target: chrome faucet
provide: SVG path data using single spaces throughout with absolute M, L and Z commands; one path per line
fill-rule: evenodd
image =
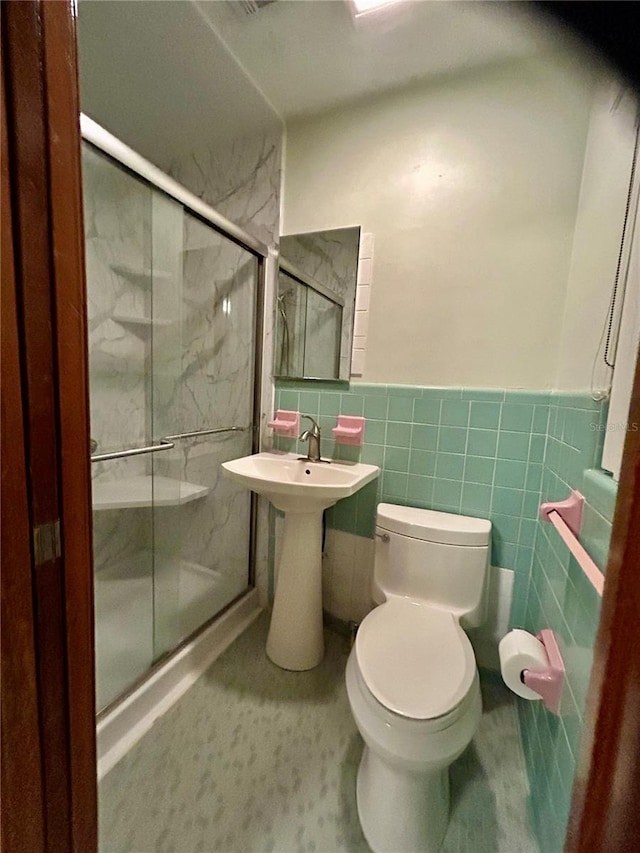
M 312 425 L 309 429 L 305 430 L 298 438 L 303 441 L 308 440 L 308 453 L 307 457 L 301 457 L 302 460 L 312 462 L 321 462 L 320 445 L 321 437 L 320 428 L 314 418 L 308 415 L 302 415 L 300 416 L 311 421 Z

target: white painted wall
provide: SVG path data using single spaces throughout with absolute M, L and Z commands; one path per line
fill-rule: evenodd
M 465 72 L 312 118 L 288 123 L 284 205 L 284 234 L 358 224 L 375 235 L 376 244 L 364 382 L 522 388 L 552 388 L 556 375 L 574 227 L 590 106 L 591 80 L 587 74 L 549 55 Z
M 588 390 L 591 386 L 591 375 L 603 327 L 607 316 L 620 245 L 633 151 L 635 132 L 634 125 L 637 103 L 629 92 L 621 98 L 621 83 L 614 81 L 603 81 L 596 91 L 591 111 L 571 260 L 556 383 L 557 390 Z M 610 372 L 599 357 L 594 376 L 594 388 L 603 389 L 610 385 Z

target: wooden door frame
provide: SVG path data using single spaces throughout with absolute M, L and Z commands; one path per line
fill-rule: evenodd
M 86 309 L 75 20 L 72 3 L 65 0 L 23 0 L 2 3 L 3 150 L 2 177 L 2 345 L 3 349 L 2 476 L 3 515 L 2 628 L 2 844 L 7 851 L 70 850 L 89 853 L 97 849 L 97 822 L 91 524 Z
M 9 195 L 9 161 L 6 122 L 4 75 L 2 81 L 1 215 L 2 313 L 2 372 L 1 421 L 2 507 L 1 518 L 2 540 L 1 652 L 2 660 L 2 730 L 3 742 L 2 765 L 2 849 L 27 849 L 39 851 L 44 849 L 43 795 L 41 766 L 36 656 L 33 624 L 30 537 L 26 463 L 24 447 L 23 401 L 12 237 L 13 233 L 11 207 L 5 202 Z M 4 745 L 7 736 L 20 743 L 21 762 L 16 751 L 7 756 Z M 14 572 L 7 565 L 24 569 Z
M 2 184 L 2 362 L 3 377 L 2 434 L 3 551 L 2 619 L 2 843 L 6 851 L 70 850 L 89 853 L 97 849 L 97 807 L 95 773 L 95 725 L 86 308 L 81 197 L 79 111 L 73 5 L 65 0 L 2 2 L 3 95 Z M 577 773 L 566 847 L 568 853 L 631 850 L 640 833 L 640 435 L 636 430 L 627 435 L 594 665 L 587 702 L 584 740 Z M 629 422 L 640 423 L 640 363 L 637 369 Z

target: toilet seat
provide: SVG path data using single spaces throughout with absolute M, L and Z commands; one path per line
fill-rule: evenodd
M 392 712 L 416 720 L 433 719 L 449 713 L 464 700 L 474 682 L 477 668 L 472 645 L 451 612 L 403 598 L 389 600 L 369 613 L 362 623 L 356 636 L 355 655 L 364 682 L 375 699 Z

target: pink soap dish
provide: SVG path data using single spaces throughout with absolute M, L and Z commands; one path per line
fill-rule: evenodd
M 356 416 L 338 416 L 337 426 L 331 429 L 337 443 L 345 445 L 356 446 L 362 446 L 364 437 L 365 418 Z
M 300 425 L 300 414 L 298 411 L 276 410 L 274 419 L 268 422 L 268 427 L 272 429 L 277 434 L 283 436 L 297 438 L 299 433 Z

